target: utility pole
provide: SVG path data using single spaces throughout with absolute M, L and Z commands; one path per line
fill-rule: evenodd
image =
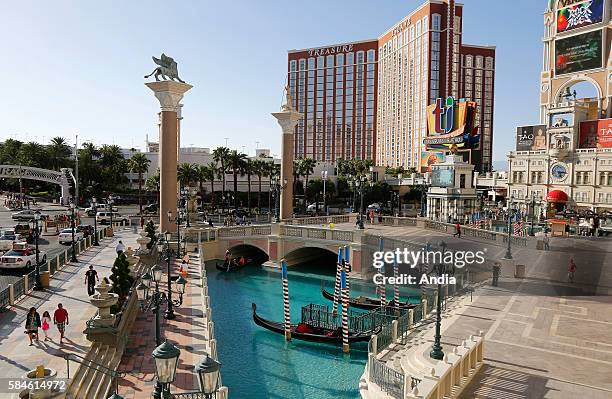
M 78 135 L 77 133 L 75 140 L 75 177 L 76 181 L 75 186 L 75 199 L 74 203 L 78 208 L 79 202 L 79 176 L 78 155 Z

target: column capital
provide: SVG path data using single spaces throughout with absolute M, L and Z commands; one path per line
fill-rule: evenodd
M 284 134 L 290 134 L 294 133 L 294 129 L 299 120 L 303 117 L 303 114 L 294 110 L 286 110 L 272 113 L 272 116 L 274 116 L 281 127 Z
M 157 99 L 159 100 L 162 111 L 172 111 L 177 112 L 184 94 L 194 86 L 184 83 L 169 81 L 157 81 L 145 83 L 145 85 L 153 91 Z

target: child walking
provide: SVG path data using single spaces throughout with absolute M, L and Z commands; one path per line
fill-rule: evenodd
M 48 311 L 43 312 L 42 323 L 42 328 L 44 335 L 44 341 L 46 341 L 50 340 L 47 333 L 50 327 L 51 319 L 50 315 Z

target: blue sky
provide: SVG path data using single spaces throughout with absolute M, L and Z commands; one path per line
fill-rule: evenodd
M 181 144 L 208 147 L 223 145 L 227 136 L 231 147 L 253 153 L 258 140 L 260 148 L 270 148 L 278 154 L 280 129 L 270 114 L 280 107 L 286 71 L 287 50 L 375 38 L 417 7 L 423 1 L 367 0 L 252 1 L 236 0 L 228 2 L 198 1 L 167 2 L 153 1 L 114 1 L 96 2 L 56 0 L 52 2 L 24 1 L 6 3 L 0 15 L 0 34 L 3 61 L 0 103 L 0 137 L 42 141 L 58 135 L 73 140 L 74 135 L 98 144 L 111 143 L 126 147 L 143 147 L 146 133 L 153 139 L 157 137 L 156 115 L 160 107 L 142 78 L 155 67 L 150 57 L 164 52 L 178 60 L 180 76 L 195 87 L 185 96 Z M 543 12 L 547 1 L 521 0 L 507 2 L 484 0 L 464 0 L 464 43 L 497 46 L 497 69 L 494 132 L 494 161 L 501 161 L 513 146 L 515 126 L 537 122 Z

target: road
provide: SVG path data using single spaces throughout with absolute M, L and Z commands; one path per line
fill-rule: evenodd
M 63 251 L 70 246 L 59 244 L 57 235 L 47 235 L 43 232 L 39 239 L 39 248 L 47 253 L 47 258 L 50 259 Z M 12 228 L 18 223 L 27 223 L 25 222 L 19 222 L 12 220 L 11 215 L 16 211 L 8 209 L 4 207 L 4 197 L 0 197 L 0 231 L 6 228 Z M 52 219 L 54 215 L 63 214 L 69 214 L 69 208 L 55 204 L 43 203 L 35 206 L 31 206 L 31 209 L 39 210 L 43 213 L 48 214 Z M 4 289 L 7 285 L 15 282 L 24 274 L 30 272 L 22 270 L 16 271 L 0 270 L 0 290 Z M 138 206 L 125 206 L 118 209 L 120 215 L 129 215 L 138 213 Z M 94 225 L 94 217 L 81 216 L 81 224 L 87 224 Z M 98 225 L 98 231 L 105 227 Z

